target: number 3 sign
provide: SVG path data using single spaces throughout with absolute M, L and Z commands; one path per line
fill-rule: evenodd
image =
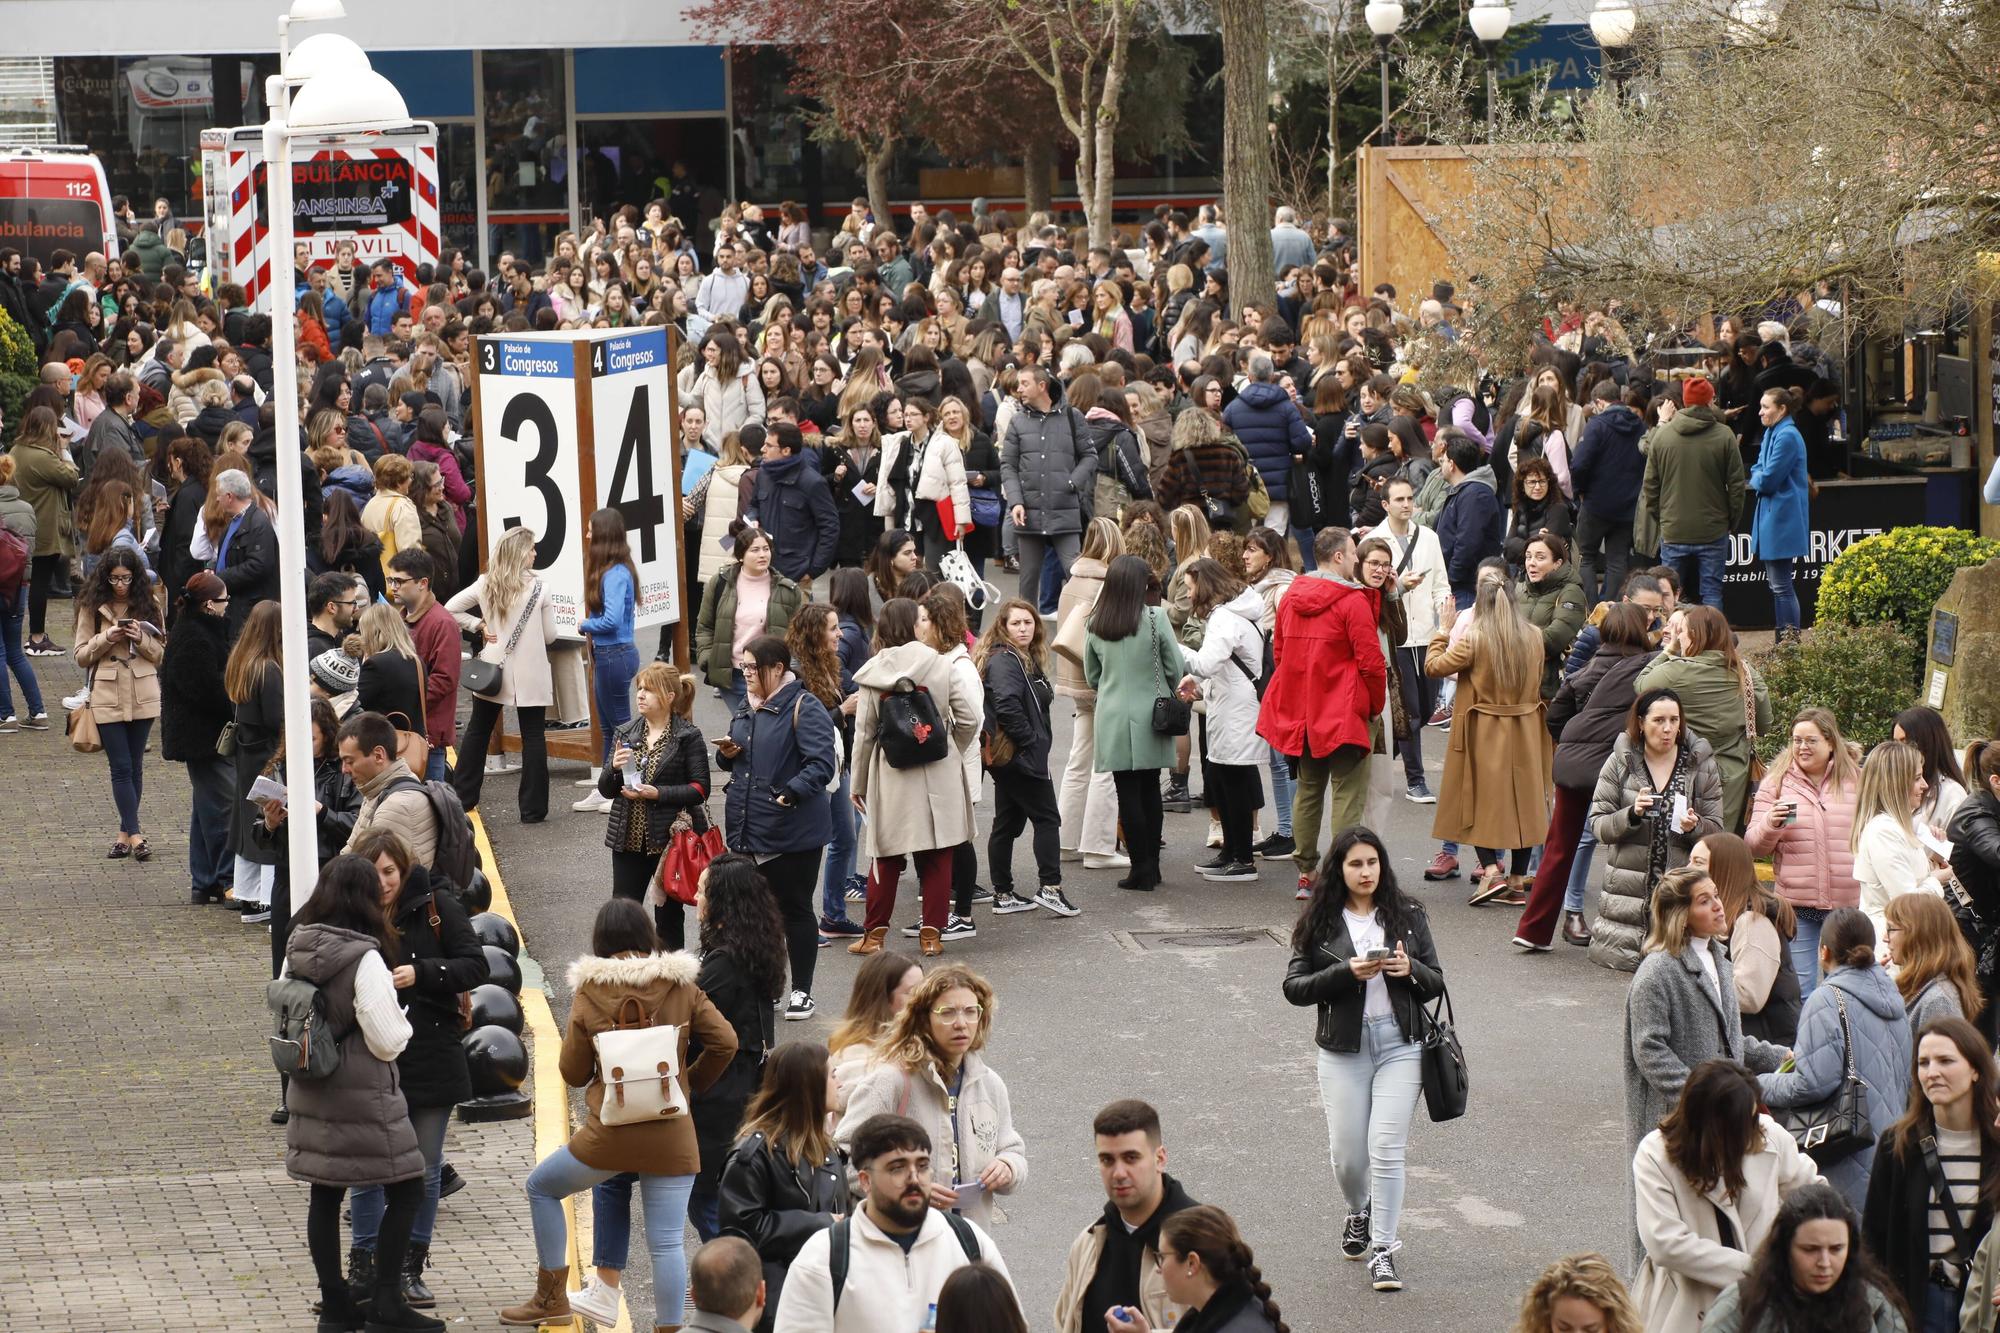
M 599 507 L 617 508 L 624 517 L 639 578 L 638 627 L 674 622 L 680 618 L 678 470 L 672 451 L 673 389 L 666 329 L 641 329 L 495 335 L 479 338 L 475 365 L 478 501 L 487 556 L 505 533 L 525 525 L 537 536 L 536 561 L 563 637 L 580 638 L 584 607 L 584 532 L 590 512 Z

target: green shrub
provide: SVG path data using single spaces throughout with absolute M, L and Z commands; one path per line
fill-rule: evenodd
M 37 384 L 38 364 L 31 337 L 28 332 L 4 310 L 0 308 L 0 413 L 4 413 L 4 436 L 10 440 L 18 427 L 24 400 Z
M 1890 737 L 1895 715 L 1916 701 L 1916 684 L 1923 654 L 1922 642 L 1889 623 L 1854 626 L 1827 625 L 1824 621 L 1801 639 L 1758 656 L 1755 664 L 1770 693 L 1774 722 L 1768 734 L 1759 736 L 1759 752 L 1768 760 L 1787 743 L 1793 717 L 1807 706 L 1825 707 L 1834 713 L 1846 738 L 1867 747 Z
M 1887 622 L 1920 639 L 1927 635 L 1930 615 L 1960 567 L 1982 564 L 2000 553 L 2000 542 L 1979 537 L 1965 529 L 1913 526 L 1871 536 L 1849 546 L 1826 567 L 1820 584 L 1817 606 L 1817 623 L 1852 626 Z

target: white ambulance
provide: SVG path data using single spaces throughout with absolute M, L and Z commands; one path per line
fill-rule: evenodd
M 0 147 L 0 247 L 13 247 L 48 264 L 54 250 L 64 249 L 80 257 L 93 251 L 116 257 L 119 248 L 107 179 L 99 159 L 83 146 Z

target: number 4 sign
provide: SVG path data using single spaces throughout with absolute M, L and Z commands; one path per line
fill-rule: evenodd
M 563 637 L 583 638 L 585 530 L 592 509 L 610 507 L 622 514 L 639 579 L 636 625 L 643 628 L 680 620 L 678 468 L 672 453 L 673 387 L 667 330 L 652 328 L 482 336 L 474 362 L 478 499 L 488 558 L 500 538 L 516 527 L 527 526 L 537 535 L 536 562 Z

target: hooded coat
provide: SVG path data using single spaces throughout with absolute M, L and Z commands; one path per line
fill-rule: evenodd
M 1642 479 L 1641 506 L 1656 522 L 1660 542 L 1680 545 L 1703 545 L 1725 537 L 1742 517 L 1746 485 L 1744 463 L 1733 432 L 1713 407 L 1699 406 L 1684 409 L 1653 434 Z
M 770 698 L 753 707 L 747 700 L 730 721 L 729 737 L 741 748 L 734 756 L 718 754 L 716 763 L 732 775 L 725 789 L 725 840 L 731 849 L 759 854 L 779 854 L 827 846 L 833 834 L 828 789 L 836 761 L 835 725 L 826 708 L 795 678 L 789 677 Z
M 1439 539 L 1445 560 L 1448 582 L 1455 596 L 1469 600 L 1476 589 L 1477 567 L 1482 560 L 1502 553 L 1503 512 L 1491 483 L 1480 480 L 1476 473 L 1450 485 L 1433 525 Z
M 1263 598 L 1255 589 L 1248 588 L 1209 614 L 1201 648 L 1185 655 L 1187 672 L 1203 681 L 1203 693 L 1208 709 L 1207 758 L 1218 765 L 1260 766 L 1268 760 L 1268 749 L 1257 733 L 1260 705 L 1255 683 L 1262 670 L 1265 637 L 1258 625 L 1264 612 Z
M 1723 781 L 1722 825 L 1732 830 L 1740 826 L 1750 791 L 1749 764 L 1752 748 L 1746 725 L 1746 706 L 1741 678 L 1726 666 L 1720 649 L 1711 649 L 1691 657 L 1659 655 L 1634 680 L 1635 695 L 1657 688 L 1672 688 L 1680 698 L 1684 729 L 1702 737 L 1712 746 Z M 1769 731 L 1773 718 L 1765 686 L 1752 670 L 1750 678 L 1756 726 L 1759 734 Z
M 1222 412 L 1223 424 L 1243 443 L 1274 504 L 1288 502 L 1290 477 L 1295 455 L 1307 455 L 1313 446 L 1313 434 L 1303 414 L 1287 392 L 1275 382 L 1252 382 L 1244 387 Z
M 925 643 L 911 642 L 880 650 L 854 673 L 860 695 L 855 717 L 852 792 L 868 802 L 865 853 L 872 859 L 957 846 L 974 836 L 974 815 L 960 755 L 979 732 L 984 703 L 950 662 Z M 880 707 L 883 695 L 905 679 L 928 693 L 952 742 L 945 756 L 916 768 L 898 769 L 891 765 L 880 745 Z
M 1839 1001 L 1844 997 L 1856 1073 L 1866 1082 L 1869 1121 L 1876 1136 L 1887 1130 L 1906 1110 L 1913 1056 L 1913 1040 L 1902 997 L 1884 968 L 1871 964 L 1865 967 L 1837 966 L 1806 999 L 1800 1015 L 1792 1071 L 1761 1073 L 1759 1080 L 1766 1105 L 1774 1110 L 1815 1104 L 1831 1098 L 1843 1081 L 1845 1065 Z M 1824 1170 L 1824 1174 L 1858 1212 L 1865 1207 L 1867 1182 L 1876 1152 L 1873 1144 Z
M 1279 601 L 1272 646 L 1273 670 L 1258 717 L 1256 733 L 1284 755 L 1330 757 L 1342 746 L 1371 746 L 1370 719 L 1380 712 L 1387 694 L 1387 665 L 1381 650 L 1373 598 L 1359 586 L 1331 578 L 1307 576 L 1294 580 Z
M 1570 463 L 1571 478 L 1579 509 L 1609 523 L 1629 523 L 1633 520 L 1643 483 L 1646 458 L 1639 445 L 1647 431 L 1643 418 L 1624 404 L 1611 404 L 1589 418 Z
M 1563 562 L 1540 581 L 1524 578 L 1518 586 L 1518 598 L 1521 614 L 1542 634 L 1545 658 L 1541 689 L 1543 699 L 1553 699 L 1561 684 L 1561 668 L 1582 626 L 1588 607 L 1575 564 Z
M 1591 825 L 1608 858 L 1589 952 L 1593 961 L 1616 970 L 1636 969 L 1650 919 L 1650 899 L 1656 882 L 1651 875 L 1651 822 L 1634 814 L 1634 800 L 1643 791 L 1653 791 L 1642 748 L 1620 733 L 1595 785 L 1590 813 Z M 1691 832 L 1669 831 L 1668 850 L 1661 873 L 1686 864 L 1696 841 L 1725 829 L 1719 817 L 1722 793 L 1720 774 L 1710 747 L 1699 735 L 1683 733 L 1689 749 L 1688 803 L 1699 819 Z
M 1253 524 L 1247 505 L 1251 491 L 1246 453 L 1238 441 L 1222 432 L 1219 421 L 1205 410 L 1183 410 L 1172 426 L 1172 451 L 1160 474 L 1155 498 L 1167 513 L 1183 504 L 1194 504 L 1208 513 L 1208 501 L 1227 506 L 1230 517 L 1227 526 L 1241 536 Z

